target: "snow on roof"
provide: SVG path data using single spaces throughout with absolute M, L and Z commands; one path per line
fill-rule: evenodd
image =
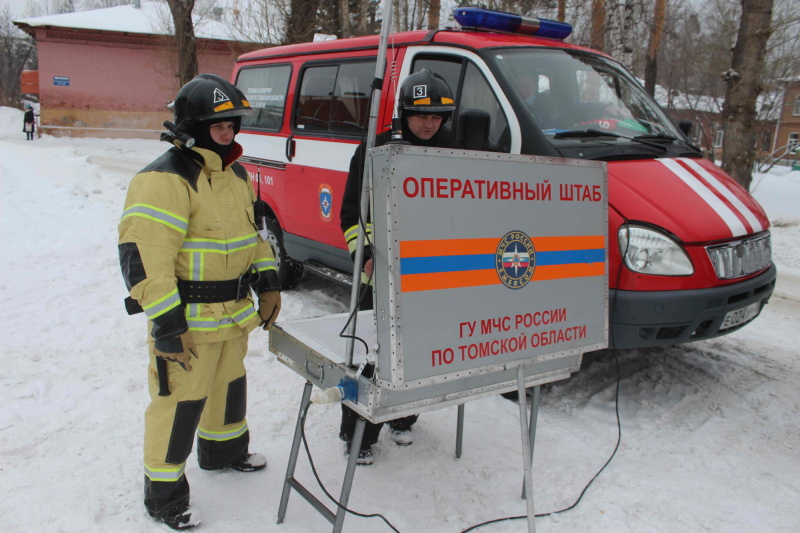
M 713 113 L 721 113 L 725 98 L 705 95 L 686 93 L 676 90 L 670 91 L 661 85 L 656 85 L 655 99 L 660 106 L 665 109 L 690 110 Z M 756 105 L 758 120 L 777 120 L 780 113 L 779 107 L 774 105 L 780 94 L 773 92 L 759 94 Z M 637 78 L 643 87 L 644 80 Z
M 140 8 L 129 5 L 17 20 L 13 22 L 23 29 L 41 27 L 56 27 L 143 34 L 166 35 L 174 35 L 172 16 L 166 4 L 155 2 L 141 2 Z M 193 13 L 195 37 L 205 39 L 234 40 L 228 27 L 223 23 L 212 19 L 199 17 L 197 13 Z

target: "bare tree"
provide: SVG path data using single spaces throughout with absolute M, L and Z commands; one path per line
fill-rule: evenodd
M 83 0 L 80 10 L 90 10 L 114 7 L 131 4 L 131 0 Z
M 25 7 L 25 17 L 37 17 L 55 14 L 73 13 L 76 9 L 74 0 L 29 0 Z
M 175 31 L 175 42 L 178 58 L 178 77 L 179 77 L 181 87 L 196 76 L 198 72 L 198 64 L 192 12 L 195 6 L 195 0 L 167 0 L 173 19 Z
M 440 23 L 441 0 L 429 0 L 428 11 L 428 24 L 427 29 L 431 30 L 435 30 L 439 29 Z
M 35 69 L 36 59 L 36 49 L 35 42 L 20 30 L 14 26 L 8 4 L 0 8 L 0 104 L 8 106 L 15 107 L 19 105 L 20 91 L 20 76 L 22 71 L 27 68 Z
M 340 29 L 342 38 L 346 38 L 351 36 L 350 21 L 350 4 L 349 0 L 339 0 L 340 14 Z
M 604 49 L 626 67 L 632 70 L 634 65 L 634 43 L 644 42 L 643 31 L 644 27 L 643 18 L 643 7 L 640 0 L 617 0 L 606 3 L 606 22 L 604 27 L 605 37 L 605 45 Z
M 249 43 L 261 43 L 265 45 L 272 45 L 282 42 L 286 32 L 285 23 L 289 18 L 290 9 L 289 0 L 252 0 L 245 3 L 237 4 L 232 8 L 225 11 L 225 18 L 229 32 L 231 38 Z
M 291 11 L 288 18 L 286 28 L 283 44 L 293 44 L 313 41 L 313 36 L 318 27 L 317 17 L 318 17 L 319 0 L 291 0 Z
M 655 91 L 658 68 L 657 58 L 666 14 L 667 0 L 655 0 L 655 4 L 653 20 L 651 27 L 646 59 L 644 81 L 645 79 L 645 89 L 651 96 L 655 96 Z
M 742 10 L 737 40 L 733 50 L 731 66 L 722 76 L 727 86 L 725 100 L 722 113 L 725 134 L 723 144 L 722 168 L 745 188 L 749 189 L 755 157 L 756 133 L 754 126 L 756 115 L 756 101 L 762 90 L 761 79 L 765 63 L 767 42 L 771 33 L 770 25 L 772 16 L 773 0 L 741 0 Z
M 603 50 L 605 43 L 605 35 L 606 7 L 605 0 L 592 0 L 592 10 L 591 29 L 590 46 L 597 50 Z

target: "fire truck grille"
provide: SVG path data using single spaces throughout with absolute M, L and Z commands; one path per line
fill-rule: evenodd
M 674 339 L 680 337 L 686 329 L 686 326 L 676 326 L 672 327 L 663 327 L 658 330 L 656 337 L 657 340 L 661 340 Z
M 710 246 L 706 248 L 717 275 L 719 279 L 735 279 L 755 273 L 768 267 L 771 263 L 771 246 L 770 235 L 768 232 L 752 238 L 720 245 Z

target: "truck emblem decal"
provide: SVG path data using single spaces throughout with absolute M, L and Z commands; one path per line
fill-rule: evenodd
M 230 99 L 229 97 L 218 88 L 214 88 L 213 99 L 213 103 L 215 104 L 220 102 L 229 101 Z
M 330 185 L 324 184 L 319 185 L 319 194 L 320 214 L 323 221 L 328 222 L 332 221 L 332 194 Z
M 535 250 L 531 239 L 524 233 L 520 231 L 512 231 L 504 235 L 497 246 L 495 258 L 495 269 L 502 284 L 512 289 L 519 289 L 528 283 L 532 278 L 536 264 Z

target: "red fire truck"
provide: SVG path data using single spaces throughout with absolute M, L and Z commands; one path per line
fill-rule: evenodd
M 675 344 L 727 334 L 754 320 L 773 292 L 777 272 L 771 258 L 769 219 L 754 198 L 689 143 L 686 131 L 676 127 L 630 73 L 607 55 L 562 41 L 572 30 L 567 24 L 474 8 L 457 8 L 454 14 L 461 28 L 390 34 L 377 131 L 390 128 L 397 88 L 405 77 L 426 67 L 444 77 L 456 96 L 457 110 L 445 126 L 464 149 L 606 161 L 609 181 L 609 286 L 610 347 L 629 348 Z M 378 35 L 270 48 L 241 55 L 231 76 L 257 112 L 244 119 L 238 141 L 244 146 L 244 162 L 259 194 L 269 207 L 268 224 L 283 287 L 292 287 L 304 269 L 349 283 L 353 266 L 339 224 L 339 214 L 350 158 L 366 133 L 379 41 Z

